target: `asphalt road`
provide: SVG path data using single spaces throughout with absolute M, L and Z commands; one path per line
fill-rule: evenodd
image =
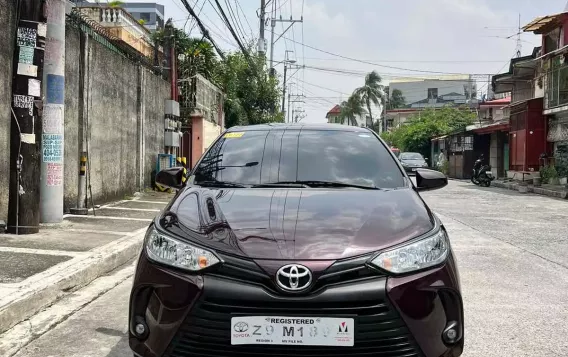
M 568 356 L 568 221 L 568 202 L 534 195 L 525 195 L 494 188 L 478 188 L 468 183 L 452 181 L 447 188 L 422 194 L 425 199 L 447 226 L 459 263 L 466 311 L 466 348 L 465 357 L 510 356 Z M 57 326 L 19 351 L 16 357 L 115 357 L 130 356 L 126 338 L 127 303 L 131 281 L 128 279 L 81 309 Z

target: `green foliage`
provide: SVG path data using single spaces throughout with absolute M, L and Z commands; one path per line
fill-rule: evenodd
M 274 122 L 284 122 L 284 115 L 279 110 L 279 106 L 281 95 L 277 79 L 269 76 L 264 66 L 264 58 L 260 57 L 252 47 L 248 49 L 250 55 L 249 59 L 240 51 L 225 54 L 225 60 L 220 59 L 211 43 L 204 38 L 191 38 L 181 30 L 173 27 L 173 37 L 175 41 L 177 52 L 184 55 L 178 62 L 178 78 L 182 79 L 190 77 L 196 73 L 200 74 L 213 83 L 221 88 L 225 94 L 225 123 L 227 128 L 237 125 L 247 125 Z M 164 46 L 168 43 L 164 30 L 153 33 L 153 39 L 157 45 Z
M 361 87 L 356 89 L 353 94 L 359 97 L 361 102 L 365 104 L 370 117 L 371 117 L 371 123 L 373 120 L 371 108 L 371 104 L 379 105 L 384 102 L 383 85 L 381 84 L 382 80 L 380 76 L 376 71 L 372 71 L 366 75 L 364 85 Z
M 108 4 L 111 8 L 115 8 L 120 7 L 125 3 L 122 1 L 114 0 L 116 1 L 112 1 L 108 2 Z
M 555 167 L 551 165 L 547 165 L 540 168 L 540 173 L 541 181 L 544 183 L 549 183 L 551 179 L 555 179 L 559 178 L 559 175 Z
M 568 177 L 568 145 L 559 145 L 557 150 L 554 155 L 555 159 L 555 165 L 558 175 L 558 177 Z
M 361 98 L 357 93 L 353 93 L 348 99 L 347 101 L 343 101 L 340 106 L 340 117 L 342 125 L 346 120 L 348 125 L 357 125 L 356 118 L 358 116 L 363 115 L 367 112 L 363 107 L 363 102 Z
M 248 125 L 272 122 L 284 122 L 284 115 L 277 109 L 281 95 L 276 78 L 270 77 L 264 67 L 264 58 L 250 49 L 250 62 L 241 51 L 228 54 L 225 61 L 221 62 L 217 69 L 217 79 L 226 94 L 225 109 L 225 121 L 227 127 L 238 125 Z
M 403 96 L 402 92 L 398 89 L 394 89 L 391 94 L 388 105 L 389 110 L 390 109 L 395 109 L 404 107 L 406 99 Z
M 402 126 L 383 136 L 390 144 L 404 151 L 418 152 L 426 157 L 430 157 L 431 138 L 438 136 L 445 135 L 463 129 L 475 121 L 476 115 L 466 108 L 458 108 L 446 106 L 440 109 L 427 109 L 412 117 Z

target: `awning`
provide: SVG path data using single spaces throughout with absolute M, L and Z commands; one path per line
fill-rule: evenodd
M 509 122 L 499 122 L 501 123 L 496 123 L 481 127 L 482 128 L 473 129 L 472 132 L 478 134 L 487 134 L 499 131 L 507 131 L 507 133 L 510 129 L 510 125 Z
M 563 24 L 564 20 L 568 18 L 568 12 L 567 12 L 544 16 L 542 17 L 538 17 L 522 28 L 524 32 L 532 32 L 536 34 L 545 34 L 555 29 Z

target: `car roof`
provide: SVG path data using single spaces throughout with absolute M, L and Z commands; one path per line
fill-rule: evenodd
M 317 123 L 268 123 L 266 124 L 262 124 L 243 126 L 236 126 L 229 128 L 226 132 L 258 131 L 282 130 L 291 129 L 320 130 L 331 130 L 355 132 L 368 132 L 372 130 L 362 127 L 342 125 L 343 124 Z

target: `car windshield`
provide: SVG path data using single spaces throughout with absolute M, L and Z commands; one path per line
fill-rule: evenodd
M 417 153 L 403 153 L 400 155 L 400 159 L 403 160 L 423 160 L 423 158 L 421 154 Z
M 257 185 L 282 182 L 338 183 L 357 186 L 385 188 L 395 188 L 404 186 L 404 177 L 386 147 L 370 132 L 357 131 L 290 129 L 286 130 L 254 131 L 226 134 L 216 142 L 204 156 L 194 173 L 194 183 L 206 182 L 209 186 L 214 181 L 234 184 Z

